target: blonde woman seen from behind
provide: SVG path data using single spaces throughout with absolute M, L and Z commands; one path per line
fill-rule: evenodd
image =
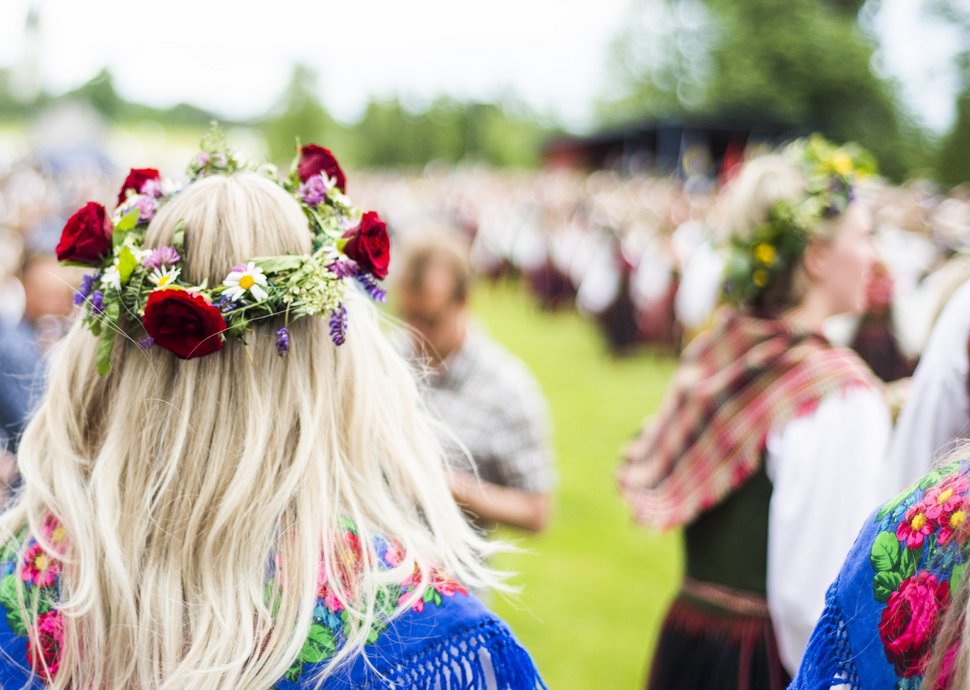
M 386 265 L 375 259 L 366 276 L 365 238 L 385 231 L 366 213 L 346 246 L 331 245 L 306 209 L 344 214 L 340 166 L 313 170 L 323 148 L 309 146 L 301 152 L 299 175 L 289 186 L 237 167 L 227 153 L 203 151 L 192 182 L 169 198 L 141 181 L 119 197 L 113 233 L 123 233 L 126 207 L 140 204 L 144 246 L 129 243 L 140 265 L 113 285 L 111 254 L 89 262 L 100 269 L 81 295 L 85 317 L 80 317 L 53 357 L 48 391 L 24 435 L 19 454 L 24 490 L 0 521 L 5 544 L 0 643 L 5 651 L 0 676 L 4 688 L 29 682 L 54 688 L 325 688 L 372 683 L 374 687 L 435 687 L 449 674 L 476 688 L 532 688 L 542 684 L 529 659 L 502 624 L 458 585 L 495 586 L 495 575 L 480 564 L 494 548 L 470 530 L 448 492 L 442 456 L 406 366 L 379 330 L 376 311 L 351 283 L 317 269 L 354 272 L 370 290 Z M 226 327 L 207 335 L 173 329 L 173 315 L 204 314 L 192 329 L 223 317 Z M 334 311 L 308 315 L 311 295 L 331 300 L 329 291 L 343 290 Z M 116 338 L 104 376 L 104 330 L 108 325 L 128 329 Z M 442 659 L 443 650 L 459 643 L 464 651 Z M 127 300 L 140 300 L 144 310 L 126 312 Z M 126 261 L 118 240 L 108 251 Z M 140 327 L 152 337 L 137 342 Z

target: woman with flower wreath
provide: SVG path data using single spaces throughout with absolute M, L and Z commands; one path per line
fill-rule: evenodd
M 131 171 L 112 214 L 93 202 L 69 220 L 58 248 L 59 259 L 93 268 L 76 297 L 80 316 L 52 359 L 48 391 L 24 434 L 19 456 L 24 490 L 0 520 L 0 687 L 167 689 L 423 688 L 530 689 L 543 685 L 529 657 L 502 622 L 482 607 L 453 577 L 475 586 L 495 586 L 496 575 L 481 565 L 494 546 L 476 536 L 449 495 L 442 455 L 406 364 L 384 337 L 366 295 L 380 299 L 389 259 L 387 230 L 376 213 L 360 213 L 348 202 L 345 176 L 329 150 L 305 145 L 290 175 L 278 181 L 273 170 L 244 167 L 214 131 L 190 166 L 188 185 L 176 190 L 151 168 Z
M 629 446 L 617 482 L 637 521 L 657 530 L 684 527 L 685 575 L 663 624 L 646 687 L 658 689 L 699 690 L 782 690 L 795 670 L 823 604 L 825 588 L 851 544 L 853 525 L 889 492 L 883 461 L 891 421 L 877 381 L 853 351 L 831 345 L 822 334 L 823 321 L 835 314 L 860 311 L 865 307 L 867 281 L 874 256 L 868 212 L 854 194 L 861 153 L 837 148 L 818 136 L 748 162 L 726 192 L 725 211 L 728 251 L 724 290 L 732 304 L 721 309 L 714 325 L 687 347 L 658 415 Z
M 814 631 L 791 689 L 808 690 L 959 690 L 970 687 L 970 637 L 966 634 L 970 613 L 970 578 L 963 577 L 970 559 L 970 443 L 965 440 L 932 471 L 877 510 L 866 522 L 826 596 L 826 607 Z

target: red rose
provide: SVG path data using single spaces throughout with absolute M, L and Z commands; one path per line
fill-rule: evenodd
M 346 178 L 337 160 L 329 150 L 312 144 L 301 148 L 298 166 L 298 174 L 301 182 L 306 182 L 310 177 L 323 173 L 328 177 L 336 179 L 336 186 L 341 192 L 345 192 Z
M 144 328 L 157 345 L 171 352 L 181 359 L 188 359 L 204 356 L 221 349 L 225 343 L 222 334 L 227 327 L 221 312 L 200 295 L 177 289 L 155 290 L 148 296 L 144 316 Z
M 887 658 L 894 666 L 897 674 L 902 677 L 922 676 L 930 654 L 933 641 L 943 615 L 949 603 L 950 592 L 947 580 L 940 582 L 932 574 L 921 572 L 903 582 L 897 591 L 891 594 L 882 615 L 879 625 L 879 631 Z
M 389 251 L 389 239 L 385 225 L 376 212 L 370 211 L 363 215 L 359 226 L 344 248 L 344 253 L 353 260 L 363 269 L 369 272 L 379 279 L 386 278 L 390 256 Z
M 59 261 L 70 261 L 92 266 L 99 265 L 103 257 L 112 250 L 111 235 L 114 227 L 103 206 L 95 202 L 89 202 L 69 218 L 62 231 L 61 238 L 55 250 Z
M 117 205 L 121 205 L 127 197 L 128 190 L 132 190 L 137 194 L 141 193 L 142 188 L 145 182 L 149 180 L 160 181 L 160 175 L 158 169 L 148 168 L 146 169 L 131 169 L 120 190 L 118 198 Z

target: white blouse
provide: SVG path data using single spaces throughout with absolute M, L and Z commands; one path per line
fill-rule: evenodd
M 958 289 L 948 301 L 932 331 L 915 373 L 891 443 L 890 456 L 894 465 L 903 468 L 905 483 L 911 483 L 925 474 L 951 441 L 970 434 L 970 392 L 968 388 L 968 340 L 970 336 L 970 281 Z
M 890 472 L 886 456 L 891 427 L 890 413 L 882 395 L 873 389 L 860 388 L 827 396 L 813 413 L 799 417 L 779 430 L 770 432 L 767 442 L 766 472 L 774 485 L 769 510 L 767 599 L 782 662 L 791 674 L 797 670 L 812 631 L 823 609 L 826 590 L 836 576 L 864 520 L 880 504 L 897 491 L 898 472 Z

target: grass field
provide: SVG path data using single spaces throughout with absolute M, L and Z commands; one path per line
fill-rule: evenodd
M 539 382 L 551 408 L 559 478 L 551 527 L 538 537 L 525 537 L 513 532 L 503 533 L 528 552 L 504 556 L 497 565 L 520 572 L 515 581 L 523 590 L 515 599 L 495 599 L 492 607 L 506 620 L 533 655 L 549 687 L 554 690 L 622 690 L 642 687 L 648 656 L 653 647 L 662 614 L 674 591 L 681 567 L 676 533 L 657 537 L 634 525 L 614 488 L 613 477 L 619 450 L 646 415 L 657 408 L 675 364 L 670 357 L 643 356 L 615 361 L 607 355 L 593 324 L 572 312 L 542 313 L 516 284 L 482 285 L 475 294 L 473 311 L 494 337 L 527 363 Z

